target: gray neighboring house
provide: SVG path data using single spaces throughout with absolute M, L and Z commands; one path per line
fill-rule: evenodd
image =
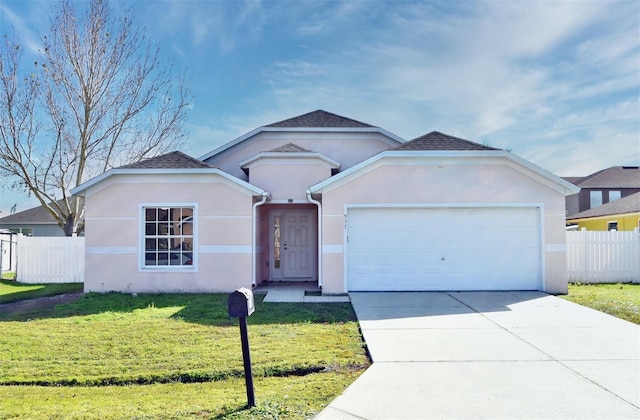
M 7 229 L 13 232 L 24 234 L 26 236 L 65 236 L 63 230 L 58 224 L 46 208 L 39 206 L 16 213 L 0 218 L 0 229 Z
M 640 192 L 640 167 L 636 166 L 616 166 L 604 169 L 584 177 L 563 177 L 563 179 L 581 188 L 580 192 L 566 197 L 566 208 L 567 216 L 572 216 L 576 214 L 626 197 L 635 193 Z

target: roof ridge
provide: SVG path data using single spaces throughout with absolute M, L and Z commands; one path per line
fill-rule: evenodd
M 433 131 L 408 141 L 391 150 L 502 150 L 497 148 L 492 147 L 454 136 L 437 131 Z
M 267 151 L 267 152 L 276 153 L 289 153 L 296 152 L 309 153 L 313 153 L 313 151 L 302 147 L 292 142 L 282 145 Z
M 313 111 L 264 126 L 264 127 L 281 128 L 355 128 L 373 128 L 376 126 L 320 109 L 317 110 Z
M 195 158 L 181 151 L 178 150 L 145 159 L 116 168 L 119 169 L 149 169 L 172 168 L 178 169 L 191 168 L 215 168 L 215 167 L 205 162 Z

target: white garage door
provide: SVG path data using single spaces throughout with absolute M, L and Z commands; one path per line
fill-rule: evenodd
M 484 208 L 466 207 L 446 208 L 352 208 L 347 211 L 347 281 L 349 291 L 527 290 L 537 290 L 541 288 L 541 232 L 537 208 L 509 207 Z

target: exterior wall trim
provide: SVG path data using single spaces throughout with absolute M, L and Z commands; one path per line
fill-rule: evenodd
M 199 256 L 198 255 L 200 251 L 199 246 L 200 237 L 199 236 L 199 203 L 195 202 L 145 202 L 143 203 L 138 203 L 138 236 L 137 257 L 138 273 L 145 273 L 159 272 L 176 273 L 181 272 L 186 273 L 198 273 Z M 193 239 L 192 262 L 193 265 L 189 267 L 179 266 L 180 268 L 168 266 L 144 267 L 144 252 L 140 251 L 144 249 L 145 234 L 144 213 L 144 207 L 193 207 Z

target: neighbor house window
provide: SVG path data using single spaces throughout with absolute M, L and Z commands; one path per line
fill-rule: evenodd
M 598 207 L 599 206 L 603 204 L 602 191 L 590 191 L 590 208 Z
M 608 197 L 609 201 L 610 202 L 611 202 L 622 199 L 621 198 L 621 191 L 609 191 Z
M 142 211 L 144 220 L 143 259 L 143 267 L 165 268 L 186 267 L 193 267 L 194 241 L 194 219 L 195 207 L 191 206 L 143 206 Z
M 612 222 L 607 222 L 607 230 L 610 231 L 617 231 L 618 229 L 618 222 L 616 221 L 610 221 Z

